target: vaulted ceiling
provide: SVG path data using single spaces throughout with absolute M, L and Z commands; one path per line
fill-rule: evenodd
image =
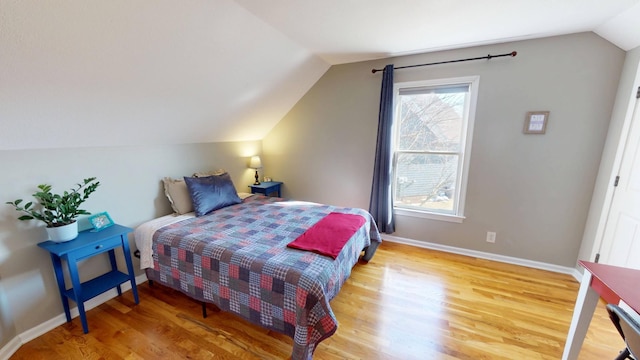
M 593 31 L 625 50 L 640 46 L 640 0 L 524 0 L 507 1 L 501 0 L 404 0 L 400 1 L 382 0 L 279 0 L 271 1 L 249 0 L 236 0 L 236 2 L 304 47 L 331 64 L 336 64 L 426 52 L 589 31 Z
M 506 2 L 499 0 L 405 0 L 401 1 L 379 0 L 197 0 L 185 2 L 172 0 L 69 0 L 50 2 L 35 0 L 0 0 L 0 150 L 68 147 L 170 144 L 262 139 L 331 65 L 408 54 L 587 31 L 593 31 L 626 51 L 640 45 L 640 0 L 523 0 Z

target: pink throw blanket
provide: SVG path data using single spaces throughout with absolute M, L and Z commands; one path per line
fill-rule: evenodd
M 331 212 L 307 230 L 296 239 L 286 246 L 297 249 L 311 251 L 323 255 L 329 256 L 335 259 L 347 242 L 353 235 L 366 221 L 363 217 L 359 215 Z

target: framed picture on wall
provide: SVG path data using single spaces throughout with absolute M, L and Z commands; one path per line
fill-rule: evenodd
M 523 132 L 526 134 L 543 134 L 545 133 L 550 111 L 531 111 L 531 112 L 527 112 L 525 120 L 524 128 Z

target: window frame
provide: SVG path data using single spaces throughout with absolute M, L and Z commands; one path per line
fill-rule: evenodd
M 400 215 L 438 220 L 452 222 L 462 223 L 465 218 L 464 214 L 472 145 L 473 132 L 475 119 L 480 77 L 476 76 L 461 77 L 402 82 L 394 83 L 394 115 L 392 148 L 393 154 L 392 167 L 392 199 L 394 200 L 393 209 L 396 215 Z M 469 84 L 467 118 L 462 125 L 459 155 L 462 163 L 458 164 L 459 178 L 456 182 L 455 213 L 436 212 L 429 209 L 420 209 L 413 207 L 396 206 L 395 201 L 396 176 L 398 152 L 406 153 L 407 151 L 398 151 L 397 145 L 400 110 L 400 89 L 427 87 L 451 86 L 458 84 Z

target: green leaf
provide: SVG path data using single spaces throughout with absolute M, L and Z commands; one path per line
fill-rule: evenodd
M 100 184 L 95 177 L 90 177 L 77 184 L 69 190 L 56 194 L 52 193 L 52 186 L 48 184 L 43 184 L 37 185 L 38 190 L 31 195 L 37 200 L 34 202 L 28 202 L 21 208 L 22 199 L 18 199 L 13 202 L 6 202 L 6 204 L 13 206 L 16 211 L 24 213 L 19 219 L 24 220 L 36 219 L 45 222 L 48 226 L 65 224 L 73 222 L 78 215 L 86 215 L 91 214 L 87 211 L 79 208 L 82 203 L 88 199 L 89 195 L 95 191 Z

